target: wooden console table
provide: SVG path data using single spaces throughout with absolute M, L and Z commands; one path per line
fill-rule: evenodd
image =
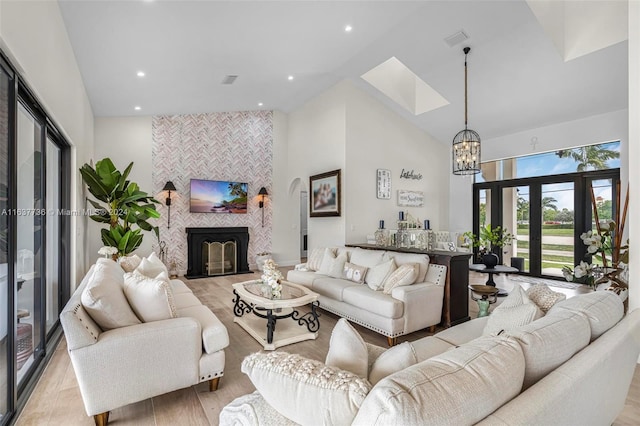
M 430 257 L 430 261 L 436 264 L 447 266 L 447 274 L 445 284 L 442 318 L 440 325 L 444 327 L 450 327 L 466 321 L 470 320 L 469 311 L 469 263 L 472 253 L 452 252 L 438 250 L 430 251 L 412 248 L 398 248 L 390 246 L 378 246 L 374 244 L 346 244 L 347 247 L 352 247 L 410 253 L 426 254 Z

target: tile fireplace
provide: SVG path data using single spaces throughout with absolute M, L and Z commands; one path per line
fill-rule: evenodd
M 188 267 L 185 277 L 189 279 L 232 274 L 250 273 L 247 257 L 249 238 L 248 227 L 217 227 L 215 228 L 186 228 L 188 253 Z

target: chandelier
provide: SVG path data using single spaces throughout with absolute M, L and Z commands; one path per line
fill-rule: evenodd
M 463 49 L 465 56 L 465 61 L 464 65 L 465 69 L 464 110 L 464 120 L 465 128 L 456 134 L 453 140 L 452 150 L 453 156 L 452 164 L 453 168 L 453 174 L 458 175 L 472 175 L 480 172 L 480 162 L 481 142 L 479 134 L 475 131 L 467 128 L 468 117 L 467 110 L 467 56 L 470 51 L 470 46 Z

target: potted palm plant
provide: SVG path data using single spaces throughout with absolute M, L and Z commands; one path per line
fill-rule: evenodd
M 115 247 L 118 252 L 116 256 L 123 256 L 129 254 L 139 247 L 143 239 L 142 231 L 152 231 L 159 238 L 159 229 L 148 222 L 152 218 L 157 218 L 161 216 L 154 205 L 160 203 L 145 192 L 141 191 L 136 183 L 130 182 L 127 178 L 133 166 L 132 161 L 123 172 L 118 171 L 109 157 L 96 162 L 95 168 L 88 164 L 84 164 L 80 170 L 84 182 L 96 200 L 87 199 L 96 210 L 89 216 L 96 222 L 108 224 L 108 228 L 102 228 L 101 233 L 102 242 L 107 246 Z
M 485 226 L 480 227 L 479 234 L 477 236 L 471 232 L 467 232 L 463 235 L 472 242 L 473 247 L 478 247 L 478 255 L 482 263 L 488 268 L 494 268 L 498 263 L 500 258 L 498 254 L 500 249 L 505 246 L 510 245 L 514 238 L 512 234 L 507 231 L 507 229 L 499 226 L 492 228 L 490 223 Z

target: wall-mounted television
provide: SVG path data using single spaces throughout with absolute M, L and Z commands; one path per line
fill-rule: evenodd
M 196 179 L 191 179 L 190 184 L 190 212 L 195 213 L 222 213 L 243 214 L 247 214 L 247 203 L 248 183 L 225 181 L 220 181 Z

